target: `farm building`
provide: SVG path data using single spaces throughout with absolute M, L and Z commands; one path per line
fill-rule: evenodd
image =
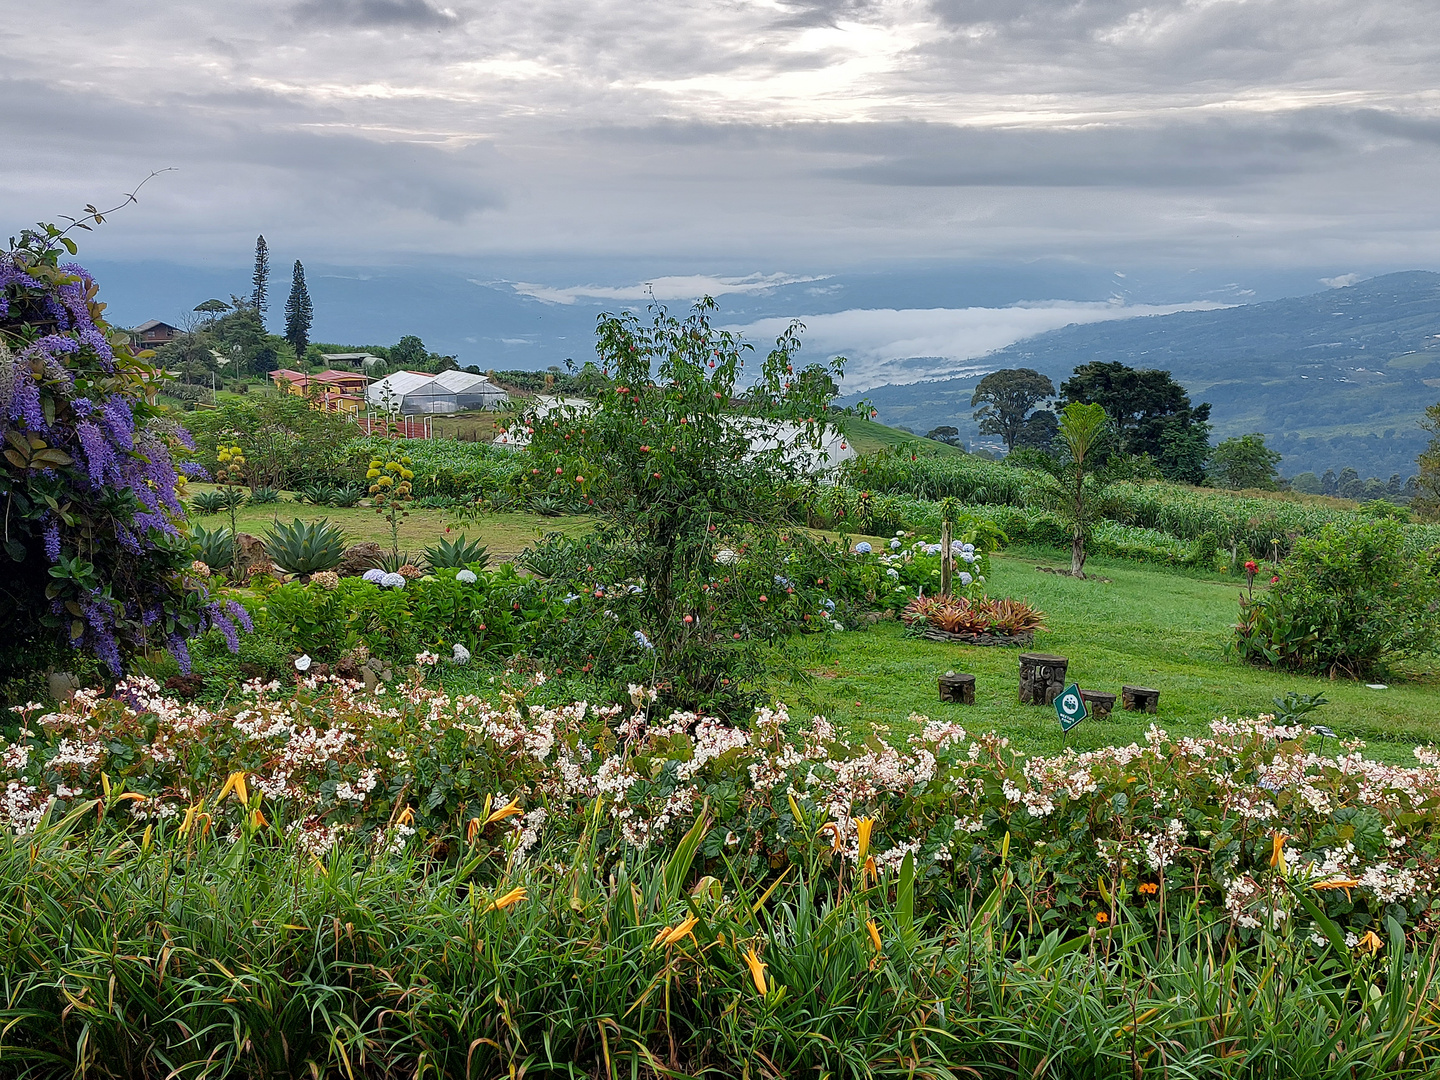
M 484 376 L 450 369 L 437 375 L 407 371 L 398 372 L 372 383 L 368 388 L 367 399 L 371 407 L 405 415 L 445 414 L 477 409 L 502 407 L 509 402 L 508 394 Z

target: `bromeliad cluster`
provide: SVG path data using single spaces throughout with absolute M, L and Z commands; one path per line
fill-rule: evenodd
M 1329 757 L 1307 749 L 1308 728 L 1259 720 L 1216 721 L 1208 738 L 1173 738 L 1153 727 L 1144 743 L 1049 758 L 1018 758 L 996 734 L 972 738 L 959 726 L 912 715 L 907 743 L 845 741 L 823 717 L 797 726 L 783 707 L 760 709 L 746 728 L 687 712 L 653 715 L 655 691 L 631 686 L 631 708 L 535 704 L 543 679 L 501 687 L 497 702 L 427 689 L 416 667 L 414 681 L 374 695 L 333 678 L 301 678 L 292 694 L 254 682 L 225 710 L 176 703 L 145 681 L 126 683 L 112 700 L 83 691 L 66 710 L 21 709 L 21 740 L 0 748 L 0 823 L 17 833 L 32 828 L 49 807 L 102 796 L 127 811 L 136 830 L 208 813 L 208 826 L 222 832 L 246 829 L 257 814 L 317 855 L 343 836 L 389 852 L 417 843 L 433 856 L 512 865 L 541 843 L 569 843 L 585 822 L 602 824 L 603 841 L 614 853 L 674 845 L 701 815 L 714 819 L 699 854 L 760 883 L 791 863 L 820 874 L 883 878 L 910 856 L 923 887 L 937 897 L 972 888 L 990 891 L 997 872 L 1028 896 L 1031 931 L 1165 921 L 1165 911 L 1197 910 L 1244 935 L 1313 925 L 1330 944 L 1388 926 L 1429 934 L 1440 855 L 1434 835 L 1440 808 L 1440 753 L 1417 749 L 1422 767 L 1400 768 L 1365 759 L 1356 743 Z M 218 804 L 214 794 L 238 775 L 249 801 Z
M 8 643 L 0 662 L 0 680 L 64 660 L 61 653 L 65 641 L 120 674 L 127 654 L 167 645 L 184 661 L 186 639 L 211 624 L 232 635 L 244 616 L 233 606 L 214 601 L 196 579 L 185 576 L 191 561 L 180 527 L 184 514 L 177 492 L 184 484 L 173 455 L 189 441 L 163 408 L 150 404 L 161 374 L 134 356 L 127 336 L 106 324 L 94 279 L 78 264 L 59 262 L 61 246 L 73 250 L 73 244 L 49 226 L 44 232 L 27 231 L 0 259 L 0 434 L 5 448 L 0 468 L 0 498 L 5 503 L 3 544 L 9 568 L 0 579 L 0 635 Z

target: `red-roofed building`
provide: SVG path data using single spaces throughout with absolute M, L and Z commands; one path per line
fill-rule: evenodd
M 314 407 L 333 412 L 359 412 L 365 407 L 365 392 L 370 380 L 367 376 L 354 372 L 328 370 L 312 375 L 288 369 L 279 369 L 270 373 L 274 385 L 286 392 L 310 399 Z

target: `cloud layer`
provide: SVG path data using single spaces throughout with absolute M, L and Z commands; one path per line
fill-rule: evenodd
M 74 0 L 62 19 L 26 0 L 0 0 L 3 50 L 0 195 L 11 229 L 127 191 L 153 167 L 176 167 L 149 187 L 142 202 L 88 243 L 105 256 L 139 252 L 188 261 L 242 258 L 257 231 L 316 260 L 393 263 L 430 257 L 625 256 L 710 274 L 718 264 L 813 269 L 921 259 L 1037 259 L 1367 267 L 1440 263 L 1440 211 L 1430 193 L 1440 156 L 1440 47 L 1433 0 L 743 0 L 721 5 L 685 0 L 643 13 L 619 0 L 265 0 L 223 6 L 191 0 Z
M 1166 314 L 1180 310 L 1208 310 L 1224 306 L 1210 301 L 1179 305 L 1135 305 L 1055 301 L 997 308 L 857 309 L 800 317 L 805 328 L 801 358 L 807 361 L 843 355 L 847 358 L 844 386 L 846 393 L 861 392 L 886 383 L 907 383 L 933 377 L 954 377 L 978 374 L 994 369 L 983 362 L 983 356 L 1023 338 L 1069 325 Z M 736 327 L 759 348 L 774 339 L 789 325 L 789 319 L 771 318 Z

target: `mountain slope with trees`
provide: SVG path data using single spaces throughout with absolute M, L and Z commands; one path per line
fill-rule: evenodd
M 1170 371 L 1194 400 L 1212 403 L 1211 421 L 1217 439 L 1261 431 L 1268 445 L 1282 453 L 1285 474 L 1354 467 L 1363 475 L 1411 474 L 1427 440 L 1418 423 L 1427 405 L 1440 398 L 1440 274 L 1411 270 L 1305 296 L 1218 310 L 1186 312 L 1064 328 L 1021 341 L 985 358 L 995 368 L 1029 368 L 1062 383 L 1076 367 L 1099 361 Z M 979 381 L 974 377 L 876 388 L 866 393 L 886 422 L 922 432 L 943 424 L 956 424 L 967 439 L 976 435 L 969 403 Z

